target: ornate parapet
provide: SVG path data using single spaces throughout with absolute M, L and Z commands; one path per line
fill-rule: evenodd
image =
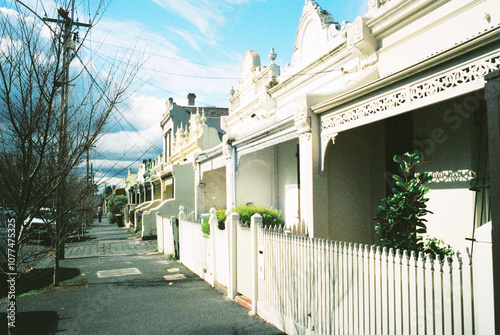
M 172 150 L 172 154 L 169 159 L 169 163 L 172 164 L 183 160 L 192 152 L 200 148 L 198 145 L 198 141 L 207 131 L 208 127 L 205 123 L 207 120 L 202 109 L 202 115 L 197 108 L 197 112 L 191 115 L 189 122 L 189 126 L 181 124 L 177 129 L 174 135 Z
M 170 117 L 170 112 L 176 105 L 176 104 L 173 100 L 173 98 L 169 98 L 167 102 L 166 103 L 166 107 L 165 112 L 162 119 L 161 123 L 162 127 L 167 121 Z
M 390 2 L 392 1 L 390 0 L 369 0 L 369 9 L 376 9 L 381 7 Z
M 231 114 L 234 112 L 246 107 L 250 103 L 258 99 L 263 107 L 269 110 L 275 108 L 272 101 L 266 95 L 268 90 L 278 84 L 277 78 L 280 74 L 280 67 L 274 61 L 277 55 L 272 48 L 268 56 L 271 61 L 269 67 L 261 66 L 259 54 L 255 51 L 251 50 L 246 52 L 243 57 L 238 91 L 231 90 L 232 96 L 229 101 Z
M 312 10 L 316 11 L 320 19 L 321 24 L 322 28 L 328 28 L 331 24 L 335 23 L 331 14 L 331 13 L 321 8 L 321 7 L 316 1 L 310 0 L 306 0 L 305 5 L 303 9 L 303 15 L 307 12 L 311 10 Z
M 347 40 L 347 47 L 360 61 L 360 67 L 362 69 L 377 62 L 378 58 L 376 41 L 371 34 L 371 33 L 365 22 L 364 18 L 360 16 L 352 23 L 347 24 L 343 32 Z

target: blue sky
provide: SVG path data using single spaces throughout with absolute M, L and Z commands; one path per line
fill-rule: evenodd
M 100 183 L 116 184 L 130 165 L 135 173 L 143 158 L 153 159 L 158 155 L 162 136 L 159 123 L 165 110 L 165 103 L 170 96 L 180 105 L 186 105 L 186 95 L 191 92 L 197 95 L 196 104 L 201 107 L 210 106 L 227 107 L 231 85 L 237 88 L 241 58 L 246 50 L 255 50 L 260 53 L 262 65 L 270 64 L 267 55 L 273 47 L 277 55 L 276 63 L 283 68 L 291 60 L 295 38 L 305 1 L 300 0 L 114 0 L 102 14 L 102 18 L 93 28 L 79 56 L 93 62 L 111 62 L 117 59 L 121 62 L 130 57 L 143 62 L 127 100 L 119 106 L 120 113 L 110 121 L 109 129 L 99 142 L 92 159 Z M 351 21 L 367 12 L 368 0 L 341 1 L 333 0 L 317 0 L 320 6 L 331 13 L 336 22 Z M 75 0 L 80 21 L 88 21 L 88 5 L 92 6 L 98 0 Z M 26 0 L 41 13 L 43 7 L 50 13 L 50 8 L 58 8 L 57 0 Z
M 114 20 L 119 28 L 124 23 L 131 27 L 106 37 L 105 42 L 126 47 L 131 45 L 138 37 L 155 35 L 157 39 L 145 48 L 159 57 L 166 56 L 185 60 L 177 61 L 170 59 L 162 64 L 162 69 L 178 81 L 184 82 L 189 85 L 165 84 L 156 80 L 153 85 L 160 84 L 162 91 L 146 84 L 142 91 L 153 94 L 159 98 L 167 98 L 171 96 L 176 100 L 185 98 L 187 91 L 197 93 L 200 106 L 205 105 L 227 106 L 229 86 L 236 85 L 241 58 L 245 51 L 251 49 L 260 52 L 264 64 L 272 46 L 278 55 L 276 62 L 283 66 L 291 60 L 296 32 L 301 17 L 304 0 L 168 0 L 124 1 L 113 1 L 104 14 L 103 21 L 108 25 Z M 322 8 L 330 11 L 337 22 L 345 20 L 351 21 L 366 11 L 367 0 L 343 1 L 318 1 Z M 147 70 L 139 76 L 143 79 L 148 79 L 152 72 Z M 216 86 L 218 91 L 207 91 L 206 84 Z M 211 77 L 219 79 L 195 78 L 189 76 Z M 148 61 L 145 67 L 150 69 L 153 62 Z M 213 67 L 197 65 L 205 64 Z

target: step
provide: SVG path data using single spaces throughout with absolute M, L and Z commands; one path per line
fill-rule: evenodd
M 235 301 L 239 304 L 246 308 L 250 310 L 252 309 L 252 301 L 248 298 L 242 295 L 239 295 L 235 297 Z

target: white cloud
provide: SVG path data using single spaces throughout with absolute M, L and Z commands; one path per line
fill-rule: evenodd
M 251 0 L 186 0 L 182 1 L 174 0 L 152 0 L 158 5 L 181 17 L 190 23 L 202 34 L 206 37 L 209 44 L 216 44 L 216 34 L 219 28 L 226 23 L 229 12 L 233 9 L 235 5 L 239 5 L 253 1 Z
M 155 3 L 164 8 L 176 14 L 192 24 L 212 43 L 214 39 L 214 24 L 221 25 L 224 21 L 223 13 L 220 11 L 215 2 L 203 0 L 195 0 L 197 1 L 187 0 L 182 2 L 175 0 L 154 0 Z
M 194 49 L 199 52 L 201 51 L 200 45 L 199 44 L 197 40 L 199 39 L 197 34 L 193 34 L 181 29 L 176 29 L 171 27 L 167 27 L 167 29 L 178 35 L 182 38 Z
M 125 116 L 137 129 L 151 131 L 153 129 L 152 136 L 161 135 L 160 123 L 166 108 L 166 99 L 160 99 L 152 96 L 134 95 L 130 97 L 127 110 L 123 113 Z
M 146 151 L 154 152 L 151 150 L 152 144 L 154 144 L 161 149 L 161 128 L 157 127 L 152 127 L 145 131 L 143 131 L 139 134 L 133 131 L 123 131 L 112 133 L 108 133 L 103 135 L 97 144 L 97 150 L 105 157 L 110 160 L 133 159 L 137 159 L 142 156 Z M 146 157 L 149 158 L 156 158 L 154 157 Z M 154 155 L 152 152 L 151 156 Z

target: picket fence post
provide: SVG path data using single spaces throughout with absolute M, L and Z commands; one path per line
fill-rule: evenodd
M 215 283 L 217 279 L 216 276 L 216 243 L 215 238 L 217 226 L 218 222 L 216 214 L 216 209 L 212 207 L 210 210 L 210 217 L 209 221 L 210 227 L 211 251 L 211 256 L 212 278 L 212 282 L 211 280 L 212 287 L 215 287 Z
M 255 315 L 257 312 L 258 287 L 258 238 L 257 231 L 258 233 L 258 228 L 262 223 L 262 216 L 256 212 L 251 218 L 251 237 L 252 259 L 252 298 L 251 296 L 252 304 L 252 309 L 251 313 Z
M 230 223 L 228 228 L 229 258 L 228 271 L 229 269 L 228 284 L 228 298 L 234 299 L 236 295 L 237 291 L 237 236 L 237 224 L 239 220 L 239 213 L 231 213 L 230 218 Z

